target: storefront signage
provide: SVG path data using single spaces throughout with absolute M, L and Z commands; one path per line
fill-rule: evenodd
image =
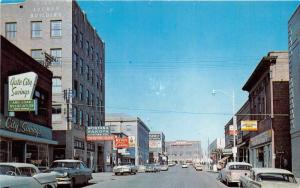
M 13 101 L 8 101 L 8 111 L 35 111 L 36 101 L 34 100 L 17 100 Z
M 115 137 L 115 135 L 100 136 L 94 135 L 96 136 L 87 135 L 86 138 L 87 141 L 113 141 Z
M 34 126 L 29 123 L 19 120 L 15 118 L 9 117 L 6 119 L 5 119 L 1 117 L 1 121 L 0 128 L 2 129 L 6 129 L 13 132 L 20 133 L 21 133 L 38 137 L 42 136 L 41 135 L 41 130 L 35 126 Z
M 149 140 L 149 148 L 161 148 L 162 146 L 161 141 L 159 140 Z
M 257 120 L 247 120 L 245 121 L 241 121 L 241 131 L 255 131 L 259 130 L 257 128 Z
M 271 142 L 272 138 L 272 134 L 271 130 L 267 130 L 269 131 L 266 131 L 250 139 L 250 147 L 254 146 L 268 142 Z
M 93 126 L 91 127 L 87 127 L 86 132 L 86 137 L 87 141 L 110 141 L 114 140 L 115 135 L 111 135 L 110 128 L 109 126 Z
M 129 142 L 128 137 L 122 138 L 116 137 L 114 141 L 115 147 L 115 148 L 119 149 L 120 148 L 128 148 L 129 146 Z
M 222 149 L 222 153 L 225 155 L 228 154 L 226 155 L 230 154 L 231 156 L 232 152 L 232 149 Z
M 159 134 L 149 134 L 149 140 L 161 140 L 161 135 Z
M 129 147 L 135 147 L 136 139 L 135 141 L 135 136 L 130 136 L 128 137 L 129 141 Z
M 237 135 L 238 134 L 238 130 L 234 129 L 234 126 L 233 125 L 229 125 L 229 131 L 225 134 L 230 135 Z

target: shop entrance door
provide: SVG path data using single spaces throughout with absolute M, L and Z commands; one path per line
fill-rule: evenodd
M 98 167 L 98 171 L 100 172 L 104 172 L 104 155 L 103 146 L 98 146 L 98 161 L 97 159 Z
M 12 161 L 15 162 L 25 162 L 25 142 L 23 141 L 13 141 L 12 144 Z

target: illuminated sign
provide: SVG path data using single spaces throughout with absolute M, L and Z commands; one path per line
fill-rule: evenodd
M 115 147 L 115 148 L 119 149 L 120 148 L 128 148 L 129 146 L 129 142 L 128 137 L 122 138 L 116 137 L 114 141 Z
M 259 130 L 257 128 L 257 120 L 247 120 L 245 121 L 241 121 L 241 131 L 255 131 Z

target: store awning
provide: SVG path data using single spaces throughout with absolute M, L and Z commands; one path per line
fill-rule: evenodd
M 219 163 L 225 163 L 226 161 L 230 156 L 226 156 L 224 157 L 217 162 Z
M 16 139 L 20 140 L 24 140 L 34 142 L 46 144 L 56 145 L 59 143 L 56 141 L 47 139 L 38 137 L 36 137 L 24 134 L 16 133 L 2 129 L 0 129 L 0 136 Z
M 242 143 L 237 145 L 238 148 L 243 146 L 247 144 L 247 142 L 242 142 Z

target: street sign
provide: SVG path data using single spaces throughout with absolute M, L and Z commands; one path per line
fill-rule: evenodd
M 246 121 L 241 121 L 241 131 L 256 131 L 258 130 L 257 125 L 257 120 L 244 120 Z

